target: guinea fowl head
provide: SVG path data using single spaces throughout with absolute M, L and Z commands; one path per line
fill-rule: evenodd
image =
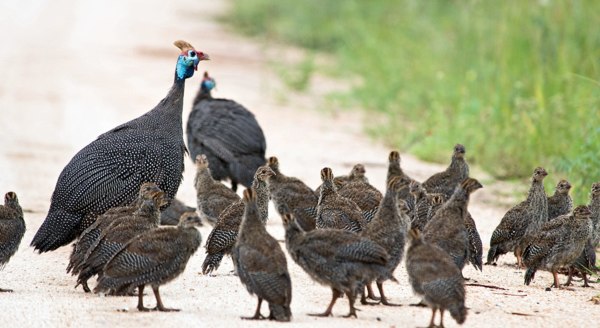
M 409 187 L 410 183 L 409 180 L 403 177 L 397 176 L 393 176 L 387 183 L 387 189 L 392 191 L 397 192 L 404 188 Z
M 243 191 L 243 202 L 246 204 L 253 201 L 255 202 L 256 200 L 256 192 L 250 188 L 248 188 Z
M 571 185 L 568 181 L 563 179 L 558 182 L 556 187 L 556 191 L 561 194 L 567 194 L 570 190 L 572 186 Z
M 9 206 L 13 204 L 18 204 L 18 200 L 17 196 L 15 192 L 10 191 L 5 194 L 4 203 L 7 206 Z
M 420 183 L 416 181 L 411 181 L 409 185 L 409 192 L 414 195 L 414 194 L 418 194 L 419 192 L 424 191 L 424 189 Z
M 421 240 L 421 233 L 418 229 L 414 228 L 413 228 L 409 230 L 409 237 L 412 243 L 414 243 Z
M 275 172 L 277 173 L 279 170 L 279 165 L 278 158 L 274 156 L 270 156 L 267 161 L 267 165 Z
M 205 71 L 203 77 L 203 79 L 201 83 L 201 90 L 203 90 L 205 92 L 210 92 L 215 86 L 216 88 L 216 82 L 213 78 L 209 76 L 207 71 Z
M 265 165 L 258 168 L 255 174 L 255 178 L 261 181 L 265 181 L 270 177 L 275 176 L 276 173 L 269 167 Z
M 593 183 L 591 189 L 591 194 L 592 198 L 595 198 L 600 196 L 600 182 L 595 182 L 597 183 Z
M 456 144 L 454 147 L 453 154 L 453 158 L 464 158 L 466 151 L 465 147 L 461 144 Z
M 592 214 L 591 210 L 590 209 L 587 205 L 579 205 L 573 210 L 573 214 L 576 219 L 585 219 L 589 218 Z
M 444 194 L 440 193 L 432 193 L 434 194 L 429 194 L 428 197 L 432 205 L 440 205 L 446 202 L 446 197 Z
M 391 151 L 388 158 L 389 163 L 399 163 L 400 159 L 400 155 L 398 151 Z
M 181 52 L 178 58 L 176 69 L 176 73 L 177 79 L 182 80 L 186 79 L 193 76 L 194 72 L 197 68 L 199 61 L 204 60 L 208 60 L 210 59 L 208 55 L 200 51 L 196 51 L 192 45 L 185 41 L 181 40 L 177 40 L 173 44 L 181 50 Z
M 151 182 L 145 182 L 140 186 L 139 197 L 146 200 L 150 200 L 151 199 L 155 201 L 158 206 L 162 206 L 168 204 L 165 198 L 165 194 L 155 183 Z
M 197 226 L 201 226 L 202 224 L 200 217 L 194 212 L 186 212 L 181 215 L 179 219 L 178 226 L 185 228 L 193 227 Z
M 326 167 L 321 170 L 321 180 L 324 182 L 332 182 L 333 180 L 333 176 L 332 169 L 327 167 Z
M 208 159 L 207 159 L 206 155 L 202 154 L 198 155 L 197 154 L 195 162 L 197 169 L 204 169 L 208 167 L 209 165 Z
M 483 187 L 479 181 L 473 178 L 466 178 L 461 184 L 462 189 L 466 191 L 469 194 Z
M 540 182 L 548 175 L 547 171 L 543 168 L 542 167 L 538 167 L 534 169 L 533 175 L 532 177 L 534 181 Z
M 365 176 L 366 170 L 363 164 L 356 164 L 352 169 L 350 175 L 353 178 L 360 178 Z

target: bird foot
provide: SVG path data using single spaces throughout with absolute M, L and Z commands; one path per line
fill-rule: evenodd
M 267 319 L 261 314 L 257 314 L 259 315 L 255 315 L 251 317 L 241 317 L 241 319 L 246 320 L 262 320 Z
M 427 305 L 421 301 L 422 302 L 417 303 L 413 303 L 409 304 L 409 306 L 418 307 L 427 307 Z
M 348 318 L 352 317 L 357 318 L 357 315 L 355 311 L 351 311 L 351 312 L 344 316 L 341 317 Z
M 181 310 L 179 309 L 173 308 L 169 308 L 158 306 L 156 306 L 156 307 L 152 309 L 152 311 L 169 312 L 178 312 Z
M 4 289 L 0 288 L 0 292 L 4 292 L 11 293 L 14 291 L 11 289 Z
M 153 310 L 154 309 L 147 308 L 143 306 L 138 306 L 138 310 L 142 312 L 149 312 Z
M 360 301 L 362 305 L 372 305 L 370 306 L 378 305 L 381 303 L 379 302 L 370 302 L 365 299 L 361 299 L 361 301 Z
M 391 303 L 386 300 L 388 299 L 385 299 L 380 302 L 383 305 L 388 306 L 399 307 L 403 305 L 401 304 Z
M 332 313 L 329 311 L 325 311 L 327 312 L 314 314 L 310 313 L 308 314 L 309 316 L 320 317 L 327 317 L 332 316 Z

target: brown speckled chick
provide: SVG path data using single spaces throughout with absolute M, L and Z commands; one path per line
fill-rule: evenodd
M 244 196 L 245 210 L 237 240 L 232 252 L 232 259 L 241 282 L 245 285 L 249 293 L 257 295 L 258 303 L 254 316 L 243 319 L 264 319 L 259 310 L 264 299 L 269 303 L 270 311 L 269 319 L 280 321 L 290 321 L 292 316 L 290 306 L 292 295 L 292 288 L 290 276 L 287 267 L 286 257 L 277 241 L 267 231 L 260 217 L 256 201 L 256 193 L 250 189 L 245 189 Z
M 101 232 L 98 238 L 91 244 L 79 269 L 78 280 L 76 287 L 80 284 L 84 285 L 93 276 L 101 273 L 104 266 L 110 258 L 126 245 L 132 238 L 141 234 L 147 231 L 158 227 L 160 222 L 160 214 L 159 210 L 160 206 L 166 204 L 165 195 L 163 191 L 155 192 L 151 200 L 144 200 L 138 207 L 134 213 L 116 218 Z
M 449 199 L 452 195 L 456 187 L 469 176 L 469 166 L 464 157 L 466 152 L 465 147 L 460 144 L 456 144 L 454 147 L 451 163 L 446 170 L 435 174 L 422 183 L 423 186 L 428 193 L 442 193 Z
M 369 224 L 377 211 L 383 197 L 380 191 L 370 184 L 365 176 L 366 170 L 362 164 L 358 164 L 353 167 L 353 171 L 352 175 L 357 178 L 352 178 L 342 186 L 338 188 L 339 195 L 348 199 L 356 203 L 361 210 L 363 216 Z M 334 179 L 334 185 L 335 183 L 335 177 Z
M 415 293 L 423 297 L 423 302 L 432 309 L 432 314 L 429 327 L 443 327 L 443 321 L 444 311 L 448 310 L 457 323 L 462 324 L 466 320 L 467 312 L 465 305 L 465 295 L 464 280 L 460 271 L 450 257 L 442 250 L 436 246 L 425 241 L 421 236 L 419 230 L 413 229 L 409 231 L 410 241 L 406 257 L 406 265 L 410 283 Z M 437 310 L 440 310 L 440 322 L 439 326 L 434 325 L 434 321 Z
M 355 164 L 348 175 L 339 175 L 334 178 L 333 182 L 336 188 L 339 190 L 347 183 L 353 181 L 360 181 L 368 183 L 368 179 L 366 178 L 365 173 L 364 166 L 361 164 Z M 318 197 L 322 188 L 322 184 L 315 189 L 314 193 Z
M 94 223 L 84 230 L 77 241 L 73 246 L 73 250 L 70 256 L 70 260 L 66 270 L 73 275 L 78 275 L 81 271 L 83 263 L 90 248 L 99 239 L 101 234 L 105 230 L 116 220 L 129 217 L 142 205 L 145 200 L 151 200 L 157 197 L 161 197 L 162 190 L 152 181 L 141 184 L 137 200 L 129 206 L 117 207 L 112 208 L 97 218 Z M 81 282 L 84 291 L 89 292 L 91 291 L 87 284 L 87 280 Z M 160 204 L 165 206 L 166 203 Z
M 11 191 L 6 193 L 4 199 L 4 205 L 0 205 L 0 271 L 10 259 L 17 251 L 26 229 L 23 212 L 18 200 L 16 193 Z M 0 288 L 0 292 L 12 292 L 12 289 L 4 289 Z
M 573 214 L 564 215 L 557 218 L 544 224 L 534 237 L 532 242 L 525 249 L 523 253 L 523 261 L 527 268 L 525 275 L 525 284 L 528 286 L 533 279 L 537 270 L 546 270 L 552 272 L 554 279 L 553 287 L 560 288 L 557 272 L 559 268 L 570 266 L 582 252 L 585 246 L 592 234 L 592 223 L 590 219 L 591 212 L 588 206 L 582 205 L 574 209 Z
M 299 179 L 294 177 L 290 177 L 282 174 L 279 168 L 279 162 L 278 158 L 273 156 L 268 159 L 267 164 L 275 174 L 269 177 L 267 180 L 271 201 L 281 217 L 285 213 L 284 208 L 290 209 L 297 219 L 298 223 L 305 231 L 309 231 L 315 229 L 317 211 L 316 209 L 318 200 L 318 196 L 313 193 L 312 189 Z
M 521 254 L 522 250 L 525 246 L 520 245 L 523 239 L 528 239 L 532 232 L 538 231 L 542 224 L 547 221 L 548 213 L 547 197 L 544 189 L 543 180 L 548 174 L 545 169 L 538 167 L 533 171 L 531 186 L 526 199 L 509 210 L 503 217 L 501 221 L 494 231 L 490 241 L 490 249 L 488 252 L 486 265 L 497 261 L 500 256 L 514 250 L 518 262 L 517 266 L 522 268 Z
M 109 291 L 115 294 L 122 294 L 129 293 L 138 287 L 138 303 L 137 307 L 139 311 L 150 311 L 143 304 L 143 292 L 146 285 L 151 285 L 157 302 L 155 310 L 162 311 L 180 311 L 176 309 L 166 308 L 163 304 L 159 292 L 160 286 L 174 279 L 184 271 L 188 261 L 201 244 L 201 235 L 195 227 L 201 224 L 199 217 L 184 212 L 177 227 L 162 227 L 151 230 L 132 239 L 118 252 L 111 258 L 104 268 L 104 273 L 99 279 L 93 292 Z
M 422 232 L 429 219 L 429 211 L 432 205 L 432 197 L 428 197 L 428 195 L 426 191 L 418 181 L 412 181 L 409 186 L 409 191 L 412 197 L 413 210 L 410 212 L 411 222 L 411 228 L 415 228 Z
M 211 225 L 215 225 L 221 213 L 230 205 L 240 200 L 240 197 L 232 190 L 220 182 L 213 179 L 211 174 L 207 157 L 203 154 L 197 156 L 195 161 L 196 167 L 196 174 L 194 184 L 196 191 L 196 196 L 198 211 L 201 219 L 208 221 Z
M 571 212 L 573 208 L 573 202 L 569 194 L 571 188 L 571 184 L 566 180 L 560 180 L 557 184 L 555 191 L 553 195 L 548 197 L 548 219 L 551 220 L 559 216 L 567 214 Z
M 388 168 L 386 180 L 386 183 L 388 183 L 392 177 L 397 176 L 401 178 L 405 183 L 402 184 L 406 186 L 403 189 L 398 191 L 399 198 L 408 201 L 410 208 L 415 204 L 411 204 L 412 200 L 411 195 L 409 191 L 409 183 L 415 180 L 405 174 L 401 167 L 400 162 L 401 162 L 400 155 L 398 151 L 391 151 L 388 157 Z
M 322 187 L 317 206 L 317 214 L 316 225 L 317 229 L 324 229 L 328 228 L 350 230 L 348 231 L 359 232 L 364 229 L 367 223 L 363 216 L 359 207 L 352 201 L 339 195 L 333 183 L 333 174 L 331 169 L 326 167 L 321 170 Z
M 453 195 L 437 212 L 424 228 L 423 233 L 424 240 L 437 246 L 446 252 L 454 262 L 459 269 L 462 270 L 468 258 L 468 236 L 465 224 L 465 219 L 468 214 L 467 210 L 470 194 L 483 187 L 476 179 L 468 178 L 456 187 Z
M 244 213 L 245 205 L 241 199 L 228 207 L 220 214 L 219 219 L 207 239 L 205 246 L 207 255 L 202 265 L 202 270 L 203 274 L 209 274 L 214 271 L 217 270 L 225 254 L 230 254 L 232 249 L 235 244 L 242 219 Z M 258 168 L 255 174 L 252 186 L 257 195 L 257 204 L 261 220 L 265 224 L 268 218 L 268 210 L 269 194 L 266 180 L 275 173 L 266 165 Z
M 292 216 L 288 214 L 283 217 L 286 245 L 288 252 L 294 261 L 314 280 L 323 285 L 330 286 L 332 290 L 332 299 L 326 311 L 321 314 L 310 314 L 316 316 L 330 316 L 335 302 L 341 295 L 345 294 L 349 300 L 350 312 L 346 317 L 356 316 L 356 310 L 354 304 L 357 294 L 363 291 L 365 285 L 369 283 L 385 272 L 388 259 L 388 254 L 383 248 L 372 241 L 349 231 L 334 229 L 320 229 L 304 232 L 295 221 Z
M 397 176 L 391 178 L 388 184 L 385 195 L 371 223 L 361 232 L 361 236 L 363 236 L 383 247 L 389 255 L 389 259 L 385 268 L 381 275 L 377 277 L 376 282 L 381 298 L 381 303 L 385 305 L 396 305 L 389 303 L 383 289 L 383 283 L 387 280 L 395 280 L 393 273 L 403 258 L 407 232 L 410 226 L 410 220 L 404 212 L 398 210 L 397 201 L 397 191 L 405 187 L 403 179 Z

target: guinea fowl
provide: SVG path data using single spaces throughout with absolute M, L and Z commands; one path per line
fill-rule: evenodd
M 31 244 L 41 253 L 53 250 L 69 243 L 94 222 L 95 218 L 110 208 L 129 204 L 135 200 L 141 183 L 149 181 L 154 182 L 167 194 L 167 199 L 173 199 L 181 183 L 184 166 L 183 160 L 186 149 L 183 139 L 182 120 L 182 109 L 185 80 L 192 76 L 200 60 L 209 60 L 209 56 L 196 50 L 186 41 L 176 41 L 175 44 L 181 51 L 177 61 L 174 83 L 167 95 L 154 109 L 135 119 L 118 126 L 100 136 L 77 153 L 62 171 L 59 177 L 51 199 L 50 209 L 45 220 L 37 232 Z
M 271 176 L 267 179 L 270 197 L 274 205 L 280 216 L 289 210 L 293 213 L 298 223 L 304 231 L 309 231 L 315 229 L 316 221 L 318 197 L 313 193 L 312 189 L 299 179 L 294 177 L 289 177 L 281 173 L 279 166 L 279 162 L 278 158 L 273 156 L 268 159 L 267 164 L 275 174 Z
M 348 175 L 341 175 L 334 177 L 333 184 L 334 182 L 335 187 L 339 190 L 345 185 L 349 182 L 354 181 L 361 181 L 367 183 L 369 182 L 365 175 L 366 171 L 363 164 L 355 164 Z M 315 188 L 315 193 L 317 196 L 320 195 L 320 191 L 322 187 L 322 183 L 316 190 Z
M 465 147 L 460 144 L 455 144 L 451 162 L 445 171 L 437 173 L 432 176 L 425 181 L 424 181 L 422 185 L 428 193 L 442 193 L 449 199 L 452 195 L 456 187 L 469 176 L 469 166 L 464 157 L 466 152 Z
M 245 205 L 243 201 L 239 200 L 228 207 L 221 213 L 217 222 L 207 239 L 205 246 L 207 255 L 202 265 L 202 270 L 203 274 L 209 274 L 218 269 L 222 259 L 226 254 L 230 254 L 237 239 L 239 229 L 244 213 Z M 266 181 L 268 177 L 276 174 L 267 166 L 260 166 L 256 172 L 252 186 L 252 190 L 256 192 L 257 204 L 261 221 L 265 224 L 268 218 L 268 208 L 269 196 Z
M 332 315 L 332 309 L 336 301 L 341 295 L 345 294 L 349 300 L 350 313 L 344 317 L 357 316 L 354 304 L 357 294 L 363 291 L 366 284 L 370 283 L 385 272 L 389 256 L 383 248 L 370 240 L 350 231 L 334 229 L 317 229 L 307 232 L 302 230 L 290 214 L 285 214 L 282 219 L 285 229 L 285 239 L 288 252 L 294 261 L 314 280 L 320 284 L 330 286 L 332 290 L 332 299 L 325 312 L 321 314 L 311 314 L 309 315 L 326 317 Z
M 468 258 L 469 247 L 468 246 L 468 235 L 465 224 L 465 218 L 469 215 L 467 210 L 470 194 L 483 187 L 476 179 L 468 178 L 455 188 L 455 192 L 451 197 L 436 213 L 426 225 L 423 230 L 423 238 L 427 242 L 435 245 L 447 253 L 459 269 L 462 270 Z
M 210 171 L 208 159 L 204 154 L 196 155 L 196 174 L 194 184 L 196 191 L 197 206 L 201 218 L 207 221 L 212 225 L 216 224 L 220 214 L 230 205 L 240 200 L 240 197 L 233 191 L 220 182 L 213 179 Z
M 547 197 L 544 190 L 543 179 L 548 175 L 545 169 L 538 167 L 533 171 L 531 187 L 528 193 L 527 199 L 518 204 L 505 213 L 501 221 L 494 231 L 490 241 L 490 249 L 488 252 L 486 265 L 497 261 L 500 256 L 514 250 L 517 259 L 517 267 L 522 268 L 521 254 L 522 246 L 520 245 L 523 240 L 527 241 L 532 233 L 539 230 L 542 224 L 547 221 L 548 213 Z
M 523 253 L 523 261 L 527 268 L 525 275 L 525 284 L 528 286 L 535 276 L 536 270 L 546 270 L 551 272 L 554 277 L 554 281 L 553 286 L 561 289 L 558 278 L 558 269 L 569 266 L 575 261 L 582 252 L 586 244 L 591 237 L 593 229 L 591 219 L 590 221 L 591 212 L 588 206 L 582 205 L 575 208 L 572 214 L 563 215 L 542 225 L 535 235 L 531 243 L 525 249 Z
M 557 184 L 555 192 L 552 196 L 548 197 L 548 219 L 551 220 L 559 216 L 567 214 L 571 212 L 573 208 L 573 202 L 569 194 L 571 188 L 571 184 L 566 180 L 560 180 Z
M 286 257 L 277 241 L 267 231 L 260 217 L 257 205 L 256 193 L 248 188 L 244 193 L 245 209 L 237 240 L 232 252 L 232 258 L 240 280 L 251 294 L 256 294 L 258 298 L 258 304 L 254 316 L 245 319 L 264 319 L 259 310 L 264 299 L 269 303 L 270 311 L 269 319 L 280 321 L 290 321 L 292 316 L 290 306 L 292 295 L 292 288 L 290 276 L 287 267 Z
M 196 158 L 200 154 L 205 154 L 211 164 L 211 174 L 215 180 L 222 180 L 227 178 L 231 180 L 232 189 L 236 192 L 238 183 L 250 188 L 256 170 L 265 163 L 266 142 L 263 132 L 254 115 L 244 107 L 233 100 L 213 98 L 210 91 L 216 86 L 215 81 L 205 72 L 201 87 L 194 101 L 193 108 L 188 118 L 186 132 L 188 145 L 192 159 Z
M 80 284 L 85 285 L 90 278 L 97 274 L 101 274 L 103 267 L 110 259 L 115 254 L 126 245 L 126 243 L 134 237 L 159 226 L 160 218 L 159 206 L 164 200 L 164 194 L 162 191 L 156 193 L 153 199 L 143 201 L 133 214 L 113 220 L 113 222 L 101 232 L 100 236 L 94 241 L 87 251 L 83 262 L 79 268 L 78 281 L 76 287 Z
M 338 194 L 354 202 L 359 207 L 364 218 L 367 223 L 371 222 L 383 198 L 382 193 L 369 183 L 365 176 L 366 170 L 362 164 L 356 164 L 353 169 L 353 174 L 355 178 L 350 179 L 340 187 L 338 189 Z M 335 183 L 335 177 L 334 179 L 334 185 Z
M 162 192 L 155 183 L 147 182 L 142 184 L 139 190 L 138 199 L 131 205 L 120 207 L 111 208 L 106 212 L 98 217 L 93 224 L 88 227 L 80 236 L 77 242 L 74 243 L 72 252 L 70 256 L 70 260 L 66 270 L 73 275 L 78 275 L 81 271 L 82 266 L 88 251 L 104 231 L 116 220 L 129 217 L 142 205 L 145 200 L 151 200 L 156 197 L 159 197 Z M 91 292 L 86 280 L 81 282 L 84 292 Z
M 465 293 L 464 280 L 460 271 L 446 252 L 436 246 L 425 241 L 418 230 L 414 229 L 409 231 L 410 241 L 406 256 L 406 266 L 410 283 L 415 293 L 423 297 L 423 302 L 432 309 L 432 314 L 429 327 L 440 327 L 444 327 L 443 322 L 444 311 L 448 310 L 457 323 L 462 324 L 466 320 L 467 312 L 465 305 Z M 440 324 L 436 326 L 434 322 L 436 311 L 440 310 Z
M 187 205 L 180 200 L 176 198 L 171 200 L 170 205 L 161 212 L 160 219 L 160 225 L 177 225 L 181 216 L 185 213 L 192 213 L 189 215 L 197 215 L 195 208 Z
M 401 177 L 406 183 L 404 184 L 406 185 L 402 190 L 398 191 L 399 198 L 407 201 L 409 206 L 410 207 L 414 207 L 414 203 L 412 202 L 411 195 L 409 189 L 409 184 L 415 180 L 406 175 L 402 169 L 400 163 L 400 155 L 398 151 L 391 151 L 388 157 L 388 170 L 387 172 L 386 183 L 389 182 L 392 177 L 395 176 Z
M 361 209 L 352 201 L 339 195 L 333 183 L 333 174 L 331 169 L 327 167 L 321 170 L 322 187 L 317 206 L 316 228 L 321 229 L 331 228 L 348 230 L 354 232 L 360 232 L 366 225 L 366 221 L 361 212 Z
M 201 244 L 201 235 L 195 227 L 201 225 L 200 217 L 184 212 L 177 227 L 162 227 L 151 230 L 132 239 L 110 259 L 104 268 L 103 274 L 93 292 L 109 291 L 114 294 L 124 294 L 132 292 L 137 286 L 138 290 L 138 303 L 137 307 L 139 311 L 150 311 L 143 304 L 143 292 L 146 285 L 151 285 L 157 302 L 156 311 L 180 311 L 176 309 L 166 308 L 163 304 L 159 292 L 160 286 L 174 279 L 184 271 L 188 261 Z
M 360 234 L 362 236 L 376 243 L 384 249 L 389 254 L 389 259 L 383 271 L 376 279 L 377 286 L 380 294 L 381 304 L 388 305 L 396 305 L 388 302 L 383 290 L 383 283 L 387 280 L 396 280 L 393 276 L 394 271 L 401 261 L 404 253 L 404 248 L 406 241 L 406 234 L 410 226 L 410 220 L 404 212 L 398 210 L 397 202 L 402 200 L 397 200 L 397 191 L 405 187 L 405 183 L 402 178 L 397 176 L 391 178 L 388 183 L 385 195 L 373 219 Z M 363 293 L 362 303 L 367 303 Z
M 10 259 L 17 251 L 26 229 L 23 212 L 15 192 L 10 191 L 5 194 L 4 201 L 4 205 L 0 205 L 0 270 L 8 263 Z M 12 292 L 12 289 L 4 289 L 0 288 L 0 292 Z

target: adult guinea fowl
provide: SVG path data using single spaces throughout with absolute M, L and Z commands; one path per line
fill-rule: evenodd
M 118 126 L 100 136 L 77 153 L 61 172 L 51 199 L 51 204 L 47 217 L 36 234 L 31 244 L 41 253 L 53 250 L 69 243 L 94 222 L 95 218 L 110 208 L 128 204 L 136 199 L 140 186 L 144 182 L 155 182 L 166 194 L 168 199 L 173 199 L 181 183 L 184 166 L 183 159 L 186 149 L 183 139 L 182 120 L 183 100 L 185 80 L 192 76 L 200 60 L 209 60 L 208 55 L 195 50 L 193 46 L 184 41 L 177 41 L 174 43 L 181 51 L 178 57 L 173 85 L 165 98 L 154 108 L 142 116 Z
M 215 180 L 222 180 L 227 178 L 231 180 L 232 189 L 236 192 L 238 182 L 250 189 L 253 180 L 254 174 L 258 168 L 266 162 L 265 156 L 266 144 L 265 138 L 262 130 L 253 114 L 244 107 L 233 100 L 212 98 L 211 91 L 217 83 L 205 72 L 200 89 L 194 101 L 193 108 L 188 118 L 186 132 L 188 145 L 192 159 L 201 154 L 205 154 L 211 166 L 211 174 Z

